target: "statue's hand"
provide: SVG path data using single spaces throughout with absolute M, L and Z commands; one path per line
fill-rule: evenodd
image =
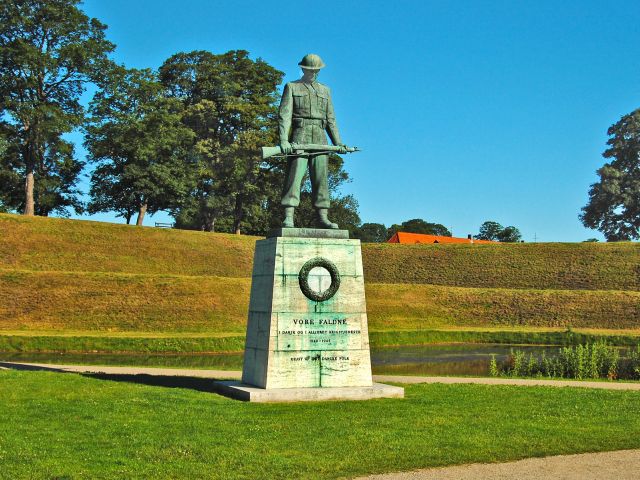
M 340 154 L 344 154 L 348 153 L 347 146 L 343 144 L 338 145 L 339 149 L 340 148 L 338 152 Z
M 287 155 L 293 153 L 293 148 L 291 144 L 287 141 L 282 141 L 284 142 L 281 142 L 280 146 L 283 154 Z

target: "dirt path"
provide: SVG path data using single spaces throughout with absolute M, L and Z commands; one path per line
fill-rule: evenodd
M 501 385 L 569 387 L 596 388 L 615 390 L 640 390 L 640 383 L 604 381 L 551 380 L 539 379 L 517 379 L 507 378 L 473 377 L 413 376 L 383 375 L 373 375 L 376 382 L 393 382 L 409 384 L 420 383 L 468 384 Z
M 504 385 L 594 388 L 616 390 L 640 390 L 640 383 L 622 382 L 529 379 L 490 378 L 484 377 L 458 377 L 424 376 L 374 375 L 374 382 L 389 382 L 409 384 L 424 383 L 466 384 Z M 127 375 L 183 376 L 189 377 L 227 379 L 241 379 L 241 372 L 232 370 L 212 370 L 145 367 L 121 367 L 107 366 L 47 364 L 0 361 L 0 368 L 7 368 L 25 370 L 45 370 L 82 373 L 97 373 Z
M 499 480 L 538 480 L 543 479 L 566 480 L 638 480 L 640 473 L 640 450 L 627 450 L 621 451 L 583 454 L 527 459 L 513 462 L 494 464 L 472 464 L 459 466 L 419 470 L 414 471 L 362 477 L 358 480 L 476 480 L 484 479 Z

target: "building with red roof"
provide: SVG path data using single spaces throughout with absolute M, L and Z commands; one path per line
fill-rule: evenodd
M 484 240 L 473 239 L 470 234 L 467 238 L 462 238 L 443 236 L 402 232 L 396 232 L 386 243 L 415 244 L 495 244 L 500 242 Z

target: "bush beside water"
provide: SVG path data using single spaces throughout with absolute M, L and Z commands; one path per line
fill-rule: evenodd
M 635 349 L 628 349 L 625 357 L 621 357 L 619 349 L 604 342 L 598 342 L 591 344 L 571 346 L 559 348 L 557 356 L 547 356 L 544 352 L 539 356 L 528 354 L 521 350 L 512 349 L 510 354 L 505 362 L 497 362 L 494 354 L 491 360 L 489 368 L 491 376 L 564 378 L 583 379 L 640 379 L 640 345 Z

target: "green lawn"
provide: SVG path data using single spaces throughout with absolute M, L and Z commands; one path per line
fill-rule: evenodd
M 408 385 L 405 400 L 258 405 L 233 401 L 208 392 L 208 380 L 192 380 L 188 388 L 170 388 L 123 381 L 111 381 L 72 374 L 0 371 L 0 478 L 334 478 L 452 464 L 503 461 L 534 456 L 640 447 L 640 393 L 632 392 L 563 388 L 478 386 L 474 385 Z M 136 381 L 159 382 L 148 376 Z

